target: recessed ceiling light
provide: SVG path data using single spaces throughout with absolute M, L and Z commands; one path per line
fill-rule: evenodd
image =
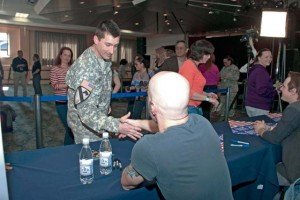
M 114 15 L 118 14 L 118 11 L 114 11 Z
M 204 4 L 203 2 L 203 6 L 206 7 L 209 5 L 205 3 Z
M 15 17 L 24 18 L 28 18 L 29 14 L 27 13 L 22 13 L 16 12 Z
M 115 6 L 118 8 L 120 8 L 122 6 L 119 4 Z
M 233 21 L 236 22 L 237 20 L 236 16 L 235 18 L 234 16 Z
M 209 11 L 210 16 L 211 14 L 215 14 L 214 13 L 213 11 Z
M 240 9 L 235 10 L 238 12 L 239 12 L 242 10 Z
M 81 5 L 86 3 L 83 1 L 80 2 Z
M 169 27 L 170 23 L 169 22 L 166 23 Z
M 171 28 L 167 31 L 171 32 L 173 30 Z
M 236 2 L 238 0 L 231 0 L 232 2 Z
M 137 22 L 136 21 L 135 26 L 138 26 L 139 24 L 139 22 Z
M 65 18 L 66 16 L 66 18 L 70 16 L 66 15 L 68 14 L 64 15 Z
M 165 17 L 169 14 L 166 13 L 164 13 L 163 16 Z
M 89 10 L 89 13 L 92 13 L 92 10 Z
M 183 23 L 183 19 L 182 18 L 179 20 L 182 24 Z

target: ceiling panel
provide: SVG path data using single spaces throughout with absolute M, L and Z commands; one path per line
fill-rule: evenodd
M 39 14 L 57 22 L 95 27 L 101 21 L 105 19 L 114 19 L 121 29 L 140 32 L 151 33 L 176 33 L 187 33 L 194 34 L 212 31 L 239 30 L 245 30 L 254 27 L 259 28 L 262 9 L 267 8 L 284 7 L 288 8 L 293 0 L 286 1 L 272 0 L 216 0 L 212 1 L 192 0 L 114 0 L 50 0 L 48 4 L 43 8 Z M 295 11 L 299 16 L 299 9 L 296 5 Z M 119 13 L 114 14 L 115 10 Z

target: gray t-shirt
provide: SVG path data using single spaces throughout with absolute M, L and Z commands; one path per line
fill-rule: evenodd
M 190 199 L 188 200 L 199 199 L 233 199 L 231 189 L 231 182 L 229 172 L 225 158 L 221 151 L 219 139 L 211 124 L 202 116 L 191 114 L 186 124 L 170 127 L 162 134 L 158 133 L 154 135 L 147 135 L 137 142 L 132 151 L 131 162 L 134 169 L 148 181 L 156 180 L 158 186 L 166 199 Z

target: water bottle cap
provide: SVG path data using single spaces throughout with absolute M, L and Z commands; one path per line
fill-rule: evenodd
M 102 137 L 104 138 L 108 138 L 109 136 L 108 132 L 103 132 Z
M 89 143 L 89 138 L 83 138 L 82 142 L 84 146 L 85 145 L 88 145 Z

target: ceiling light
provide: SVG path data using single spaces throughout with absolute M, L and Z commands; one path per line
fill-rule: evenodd
M 81 5 L 85 3 L 86 2 L 82 1 L 80 3 Z
M 215 14 L 214 13 L 213 11 L 209 11 L 210 16 L 211 14 Z
M 170 32 L 173 30 L 171 28 L 167 30 Z
M 168 27 L 170 24 L 170 22 L 165 23 L 167 24 Z
M 183 23 L 183 19 L 178 20 L 182 23 Z
M 237 20 L 237 18 L 235 17 L 233 17 L 233 21 L 236 22 Z
M 167 13 L 164 13 L 163 16 L 166 17 L 167 17 Z
M 117 9 L 115 12 L 114 10 L 114 15 L 118 14 L 118 13 Z
M 27 13 L 22 13 L 16 12 L 15 17 L 24 18 L 28 18 L 29 14 Z
M 205 3 L 204 2 L 203 6 L 206 7 L 209 5 Z
M 64 15 L 65 18 L 66 16 L 66 18 L 70 16 L 66 15 L 68 14 Z
M 119 4 L 115 6 L 118 8 L 120 8 L 122 6 Z
M 132 1 L 133 5 L 136 5 L 141 3 L 147 0 L 134 0 Z
M 137 22 L 136 21 L 135 26 L 138 26 L 139 24 L 139 22 Z
M 237 12 L 240 12 L 242 10 L 240 9 L 236 9 Z
M 89 10 L 89 13 L 92 13 L 92 10 Z

